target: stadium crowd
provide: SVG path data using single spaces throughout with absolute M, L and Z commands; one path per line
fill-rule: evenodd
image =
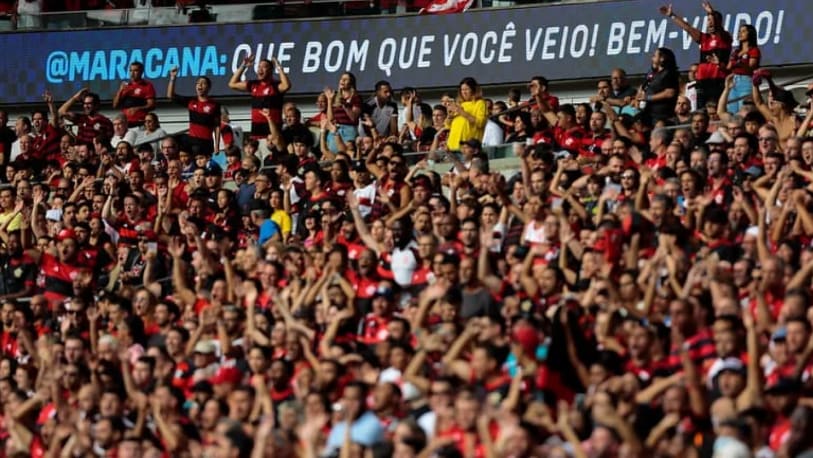
M 776 85 L 761 65 L 754 27 L 723 31 L 720 13 L 705 1 L 706 33 L 691 27 L 668 5 L 660 10 L 699 43 L 700 57 L 682 76 L 670 49 L 657 49 L 641 86 L 631 86 L 623 69 L 610 69 L 587 103 L 561 104 L 544 77 L 531 77 L 526 91 L 512 90 L 505 100 L 485 100 L 476 79 L 466 78 L 435 107 L 423 102 L 416 88 L 394 89 L 383 81 L 364 99 L 349 72 L 317 97 L 318 114 L 307 120 L 283 95 L 296 85 L 275 61 L 245 61 L 228 83 L 251 105 L 251 128 L 241 136 L 201 77 L 193 87 L 175 87 L 176 71 L 170 71 L 167 94 L 158 94 L 137 61 L 113 99 L 113 119 L 99 112 L 100 96 L 83 89 L 60 105 L 46 92 L 45 107 L 8 125 L 7 113 L 0 112 L 0 353 L 0 439 L 7 457 L 572 457 L 757 458 L 813 456 L 812 335 L 813 211 L 813 109 L 802 120 L 792 93 Z M 156 100 L 165 96 L 189 110 L 189 131 L 167 137 L 155 112 Z M 491 169 L 484 147 L 511 143 L 520 169 L 513 177 Z

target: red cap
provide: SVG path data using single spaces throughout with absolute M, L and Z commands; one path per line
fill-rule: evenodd
M 49 403 L 43 407 L 40 412 L 36 420 L 36 424 L 41 426 L 47 423 L 47 421 L 56 417 L 56 411 L 55 407 L 53 403 Z
M 209 380 L 212 385 L 227 383 L 237 384 L 241 382 L 243 375 L 240 370 L 235 367 L 231 366 L 225 366 L 219 368 L 215 375 Z
M 76 235 L 74 231 L 71 229 L 64 229 L 60 230 L 56 237 L 57 241 L 62 241 L 68 239 L 76 239 Z
M 514 342 L 521 346 L 525 354 L 533 357 L 536 353 L 536 349 L 540 342 L 539 336 L 536 330 L 531 325 L 521 324 L 514 329 L 513 336 Z

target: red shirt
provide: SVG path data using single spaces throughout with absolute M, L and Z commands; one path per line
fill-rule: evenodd
M 438 437 L 443 438 L 452 438 L 455 446 L 464 456 L 468 457 L 472 456 L 479 458 L 485 458 L 486 451 L 476 432 L 467 432 L 456 425 L 446 430 L 438 432 Z M 490 422 L 489 429 L 494 440 L 499 435 L 499 427 L 495 422 Z M 473 455 L 471 453 L 473 450 Z
M 271 119 L 276 125 L 281 126 L 282 122 L 282 116 L 283 96 L 278 87 L 279 83 L 274 81 L 257 80 L 247 81 L 247 88 L 251 96 L 251 138 L 265 138 L 270 132 L 267 119 L 262 112 L 263 109 L 269 109 Z
M 155 100 L 156 96 L 156 92 L 152 83 L 143 79 L 139 81 L 129 81 L 120 94 L 119 103 L 130 127 L 135 127 L 143 125 L 147 111 L 142 109 L 132 111 L 132 113 L 128 112 L 128 108 L 145 107 L 149 99 Z
M 789 418 L 782 416 L 778 416 L 776 419 L 774 424 L 770 430 L 769 439 L 769 445 L 772 450 L 778 451 L 782 445 L 786 442 L 790 435 L 791 425 Z
M 751 76 L 754 70 L 760 66 L 761 54 L 759 48 L 754 47 L 742 54 L 738 52 L 732 53 L 730 60 L 732 67 L 732 74 Z M 756 59 L 756 65 L 752 68 L 750 64 L 750 59 Z
M 696 76 L 696 80 L 717 79 L 724 79 L 727 74 L 725 66 L 730 54 L 732 46 L 732 38 L 730 34 L 724 30 L 716 34 L 702 33 L 700 40 L 700 59 Z M 720 64 L 714 64 L 707 61 L 707 58 L 715 53 L 719 58 Z

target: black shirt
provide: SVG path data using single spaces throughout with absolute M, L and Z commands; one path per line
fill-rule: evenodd
M 657 121 L 667 119 L 674 115 L 674 111 L 679 91 L 679 73 L 675 70 L 664 69 L 656 73 L 649 73 L 645 92 L 647 96 L 657 94 L 666 89 L 674 89 L 674 96 L 664 100 L 652 101 L 647 102 L 645 112 L 651 116 L 653 123 Z

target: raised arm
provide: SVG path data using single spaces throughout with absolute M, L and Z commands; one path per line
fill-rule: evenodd
M 736 399 L 736 406 L 738 411 L 743 411 L 753 406 L 760 404 L 761 400 L 762 386 L 762 371 L 760 365 L 760 349 L 757 331 L 753 317 L 750 313 L 746 312 L 743 315 L 743 321 L 747 333 L 746 338 L 748 357 L 746 386 L 744 390 Z
M 178 67 L 175 67 L 170 70 L 169 76 L 169 80 L 167 88 L 167 98 L 174 99 L 176 95 L 175 90 L 175 82 L 177 78 L 178 71 Z
M 730 92 L 733 87 L 733 82 L 734 74 L 732 73 L 726 77 L 725 82 L 724 89 L 719 98 L 718 101 L 716 112 L 721 121 L 725 122 L 730 121 L 731 115 L 727 110 L 728 101 L 730 94 Z
M 74 122 L 78 115 L 70 111 L 71 107 L 78 101 L 82 100 L 85 95 L 89 93 L 89 88 L 84 87 L 65 102 L 63 104 L 58 110 L 58 114 L 62 117 Z
M 755 105 L 761 114 L 769 121 L 774 119 L 774 118 L 768 106 L 764 101 L 758 84 L 759 80 L 758 79 L 753 82 L 752 89 L 752 98 Z
M 49 124 L 56 128 L 60 125 L 59 115 L 56 108 L 54 103 L 54 99 L 52 93 L 48 90 L 46 90 L 43 95 L 43 99 L 48 107 L 49 119 Z
M 479 331 L 479 322 L 471 320 L 464 330 L 453 343 L 451 347 L 442 360 L 447 372 L 457 377 L 462 380 L 468 380 L 471 372 L 471 368 L 470 363 L 458 358 L 463 350 Z
M 276 58 L 271 59 L 272 66 L 276 69 L 280 79 L 278 86 L 279 93 L 285 93 L 289 91 L 292 87 L 289 77 L 279 62 Z
M 248 57 L 244 58 L 241 64 L 234 72 L 230 79 L 228 84 L 229 88 L 238 91 L 246 92 L 248 90 L 248 86 L 246 82 L 242 80 L 243 75 L 248 67 L 252 66 L 254 62 L 254 55 L 249 55 Z
M 676 14 L 673 9 L 671 4 L 659 7 L 659 11 L 664 15 L 672 19 L 676 25 L 688 33 L 691 37 L 693 41 L 698 42 L 701 40 L 702 32 L 687 22 L 681 17 Z
M 196 295 L 192 290 L 187 287 L 184 268 L 185 264 L 182 258 L 184 248 L 182 244 L 173 238 L 169 243 L 168 250 L 172 258 L 172 282 L 176 295 L 184 304 L 189 305 L 194 304 L 196 300 Z
M 375 251 L 378 256 L 387 249 L 374 240 L 370 232 L 366 223 L 360 213 L 358 206 L 358 202 L 354 193 L 348 191 L 347 196 L 348 207 L 350 208 L 359 236 L 367 247 Z

